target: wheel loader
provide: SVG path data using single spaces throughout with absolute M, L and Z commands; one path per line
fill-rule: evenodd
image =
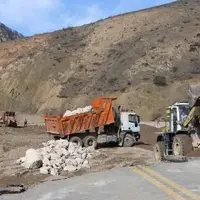
M 0 126 L 7 127 L 16 127 L 18 126 L 16 118 L 16 113 L 11 111 L 1 111 L 0 114 Z
M 166 108 L 166 122 L 168 122 L 168 127 L 165 127 L 164 131 L 158 135 L 156 143 L 154 146 L 154 155 L 156 160 L 159 161 L 170 160 L 179 161 L 187 160 L 186 155 L 193 150 L 200 148 L 200 84 L 192 84 L 194 85 L 189 85 L 188 90 L 188 102 L 177 102 L 171 105 Z

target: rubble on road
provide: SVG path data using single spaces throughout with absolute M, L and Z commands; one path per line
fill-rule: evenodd
M 94 149 L 90 147 L 88 148 L 84 148 L 74 143 L 68 142 L 68 140 L 65 140 L 62 139 L 58 140 L 51 140 L 46 143 L 43 143 L 43 147 L 39 149 L 35 150 L 36 149 L 28 149 L 26 152 L 26 156 L 21 158 L 16 161 L 16 163 L 28 169 L 36 169 L 40 168 L 40 173 L 45 174 L 58 175 L 63 171 L 73 172 L 82 168 L 90 168 L 90 166 L 88 160 L 92 155 L 92 153 Z
M 25 189 L 24 185 L 10 185 L 4 188 L 0 188 L 0 195 L 7 194 L 14 194 L 21 193 L 26 191 L 26 187 Z
M 77 108 L 77 109 L 72 111 L 68 110 L 64 113 L 63 117 L 71 116 L 74 115 L 83 113 L 88 112 L 92 110 L 92 106 L 87 106 L 83 108 Z

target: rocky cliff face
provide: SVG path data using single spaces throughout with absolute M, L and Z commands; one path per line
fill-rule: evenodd
M 0 23 L 0 42 L 6 42 L 4 41 L 14 40 L 18 38 L 22 38 L 24 36 L 15 31 L 11 29 L 4 25 L 5 24 Z

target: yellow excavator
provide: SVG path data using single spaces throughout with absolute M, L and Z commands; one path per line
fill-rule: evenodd
M 166 108 L 166 122 L 168 122 L 168 126 L 166 126 L 162 133 L 158 135 L 156 143 L 154 146 L 154 155 L 156 160 L 159 161 L 169 160 L 174 161 L 187 161 L 187 154 L 193 150 L 200 148 L 200 84 L 193 84 L 188 86 L 188 102 L 176 102 Z

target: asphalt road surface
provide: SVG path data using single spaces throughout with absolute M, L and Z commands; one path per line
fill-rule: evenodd
M 21 194 L 13 195 L 0 196 L 0 199 L 5 200 L 73 200 L 92 200 L 90 199 L 99 200 L 134 200 L 153 200 L 157 199 L 168 200 L 172 199 L 181 200 L 200 199 L 200 159 L 195 158 L 185 163 L 160 163 L 148 167 L 140 166 L 129 168 L 112 169 L 108 171 L 100 172 L 72 178 L 65 180 L 45 182 L 30 189 L 26 192 Z

